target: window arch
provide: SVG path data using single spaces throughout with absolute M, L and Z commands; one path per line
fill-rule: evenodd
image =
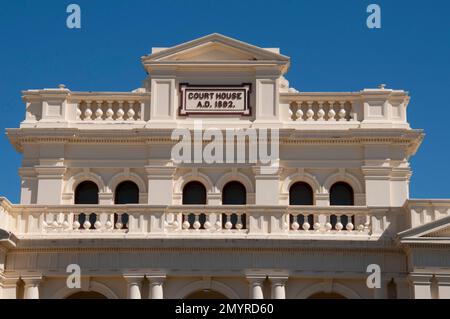
M 314 196 L 312 187 L 308 183 L 304 182 L 295 182 L 289 189 L 289 205 L 301 205 L 303 206 L 314 205 Z M 297 223 L 302 226 L 307 222 L 310 226 L 310 230 L 314 229 L 313 228 L 314 222 L 314 215 L 311 214 L 306 216 L 301 214 L 294 216 L 290 214 L 290 225 L 293 225 L 294 220 Z
M 86 181 L 82 182 L 76 187 L 75 192 L 75 204 L 98 204 L 99 200 L 99 195 L 98 197 L 99 189 L 97 185 L 97 184 L 91 181 Z
M 246 205 L 247 201 L 247 192 L 245 186 L 241 183 L 237 181 L 231 181 L 224 186 L 222 190 L 222 205 Z M 236 229 L 242 227 L 242 229 L 246 229 L 246 214 L 231 213 L 230 215 L 222 214 L 222 226 L 225 228 L 227 222 L 231 222 L 231 229 Z M 237 227 L 235 226 L 240 225 Z
M 116 187 L 115 192 L 115 196 L 114 200 L 115 204 L 138 204 L 139 202 L 139 187 L 134 182 L 130 181 L 126 181 L 122 182 Z
M 348 184 L 344 182 L 338 182 L 334 184 L 333 184 L 330 189 L 330 205 L 333 206 L 353 206 L 354 204 L 354 192 L 352 187 Z
M 330 206 L 354 206 L 354 192 L 352 187 L 348 184 L 344 182 L 337 182 L 331 186 L 330 191 Z M 343 215 L 338 219 L 336 215 L 330 215 L 330 222 L 334 230 L 338 220 L 342 224 L 345 230 L 347 224 L 350 222 L 354 225 L 355 223 L 354 216 L 351 216 L 350 221 L 347 215 Z
M 289 190 L 289 204 L 292 205 L 314 205 L 314 199 L 313 190 L 311 186 L 307 183 L 305 182 L 297 182 L 292 185 Z
M 247 194 L 245 186 L 241 183 L 237 181 L 231 181 L 226 184 L 223 188 L 222 193 L 222 204 L 225 205 L 246 205 L 247 200 L 246 198 Z
M 183 193 L 182 204 L 185 205 L 206 205 L 206 197 L 207 199 L 206 193 L 206 189 L 204 185 L 200 182 L 196 181 L 194 181 L 187 183 L 183 188 Z

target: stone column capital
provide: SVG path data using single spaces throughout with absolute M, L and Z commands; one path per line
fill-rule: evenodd
M 267 278 L 266 275 L 247 275 L 246 278 L 249 283 L 254 284 L 262 284 L 266 279 Z
M 41 275 L 29 275 L 31 276 L 26 275 L 25 276 L 21 276 L 21 278 L 25 285 L 25 287 L 30 286 L 37 286 L 42 282 L 43 278 Z
M 127 281 L 128 284 L 141 284 L 146 275 L 143 274 L 123 274 L 123 278 Z
M 269 275 L 268 278 L 272 285 L 284 285 L 288 279 L 290 277 L 288 276 L 277 276 L 279 275 L 273 276 Z
M 162 284 L 166 279 L 166 275 L 164 274 L 146 274 L 145 276 L 152 286 L 152 284 Z

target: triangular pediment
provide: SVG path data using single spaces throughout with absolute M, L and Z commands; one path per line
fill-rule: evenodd
M 160 59 L 160 61 L 227 61 L 258 60 L 257 55 L 246 51 L 240 50 L 236 48 L 228 46 L 224 44 L 215 42 L 210 42 L 195 47 L 190 49 L 184 50 Z
M 265 49 L 231 38 L 216 33 L 169 48 L 159 49 L 151 54 L 143 57 L 142 62 L 146 65 L 167 64 L 210 63 L 225 63 L 254 64 L 263 62 L 288 67 L 290 58 L 281 54 L 275 49 Z
M 425 224 L 420 226 L 409 229 L 398 234 L 399 239 L 402 243 L 411 242 L 425 242 L 438 241 L 446 242 L 450 243 L 450 215 L 441 219 L 431 222 Z

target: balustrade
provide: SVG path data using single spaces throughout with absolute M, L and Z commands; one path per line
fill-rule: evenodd
M 134 100 L 122 101 L 117 101 L 109 100 L 105 101 L 99 100 L 93 101 L 85 100 L 77 103 L 77 120 L 82 121 L 126 121 L 130 122 L 143 120 L 142 115 L 142 102 Z
M 228 234 L 235 236 L 263 236 L 302 235 L 319 236 L 323 234 L 333 235 L 346 234 L 373 236 L 380 236 L 385 232 L 396 215 L 392 211 L 374 210 L 366 207 L 352 206 L 321 207 L 315 206 L 274 206 L 254 205 L 240 206 L 236 205 L 206 206 L 189 205 L 171 206 L 129 205 L 56 205 L 51 206 L 29 205 L 6 205 L 3 201 L 0 212 L 0 221 L 3 229 L 11 231 L 20 236 L 25 236 L 37 234 L 51 236 L 63 233 L 65 237 L 70 234 L 90 234 L 100 237 L 104 234 L 122 233 L 146 236 L 151 235 L 156 236 L 170 234 L 180 237 L 184 234 L 213 235 L 217 233 Z M 400 208 L 397 216 L 404 216 Z
M 305 122 L 345 122 L 356 121 L 357 117 L 354 111 L 352 101 L 336 101 L 332 100 L 328 101 L 314 100 L 310 100 L 306 101 L 294 101 L 290 103 L 289 110 L 289 114 L 292 121 Z

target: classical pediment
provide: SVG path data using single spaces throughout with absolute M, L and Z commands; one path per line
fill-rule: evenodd
M 168 48 L 154 50 L 152 54 L 142 57 L 142 61 L 145 67 L 154 65 L 195 64 L 238 64 L 242 65 L 261 64 L 267 64 L 278 65 L 288 69 L 290 58 L 279 53 L 277 49 L 267 49 L 254 46 L 244 42 L 215 33 L 201 38 Z
M 420 242 L 431 243 L 435 242 L 442 243 L 450 243 L 450 215 L 441 219 L 416 227 L 409 229 L 398 234 L 399 242 L 405 243 Z

